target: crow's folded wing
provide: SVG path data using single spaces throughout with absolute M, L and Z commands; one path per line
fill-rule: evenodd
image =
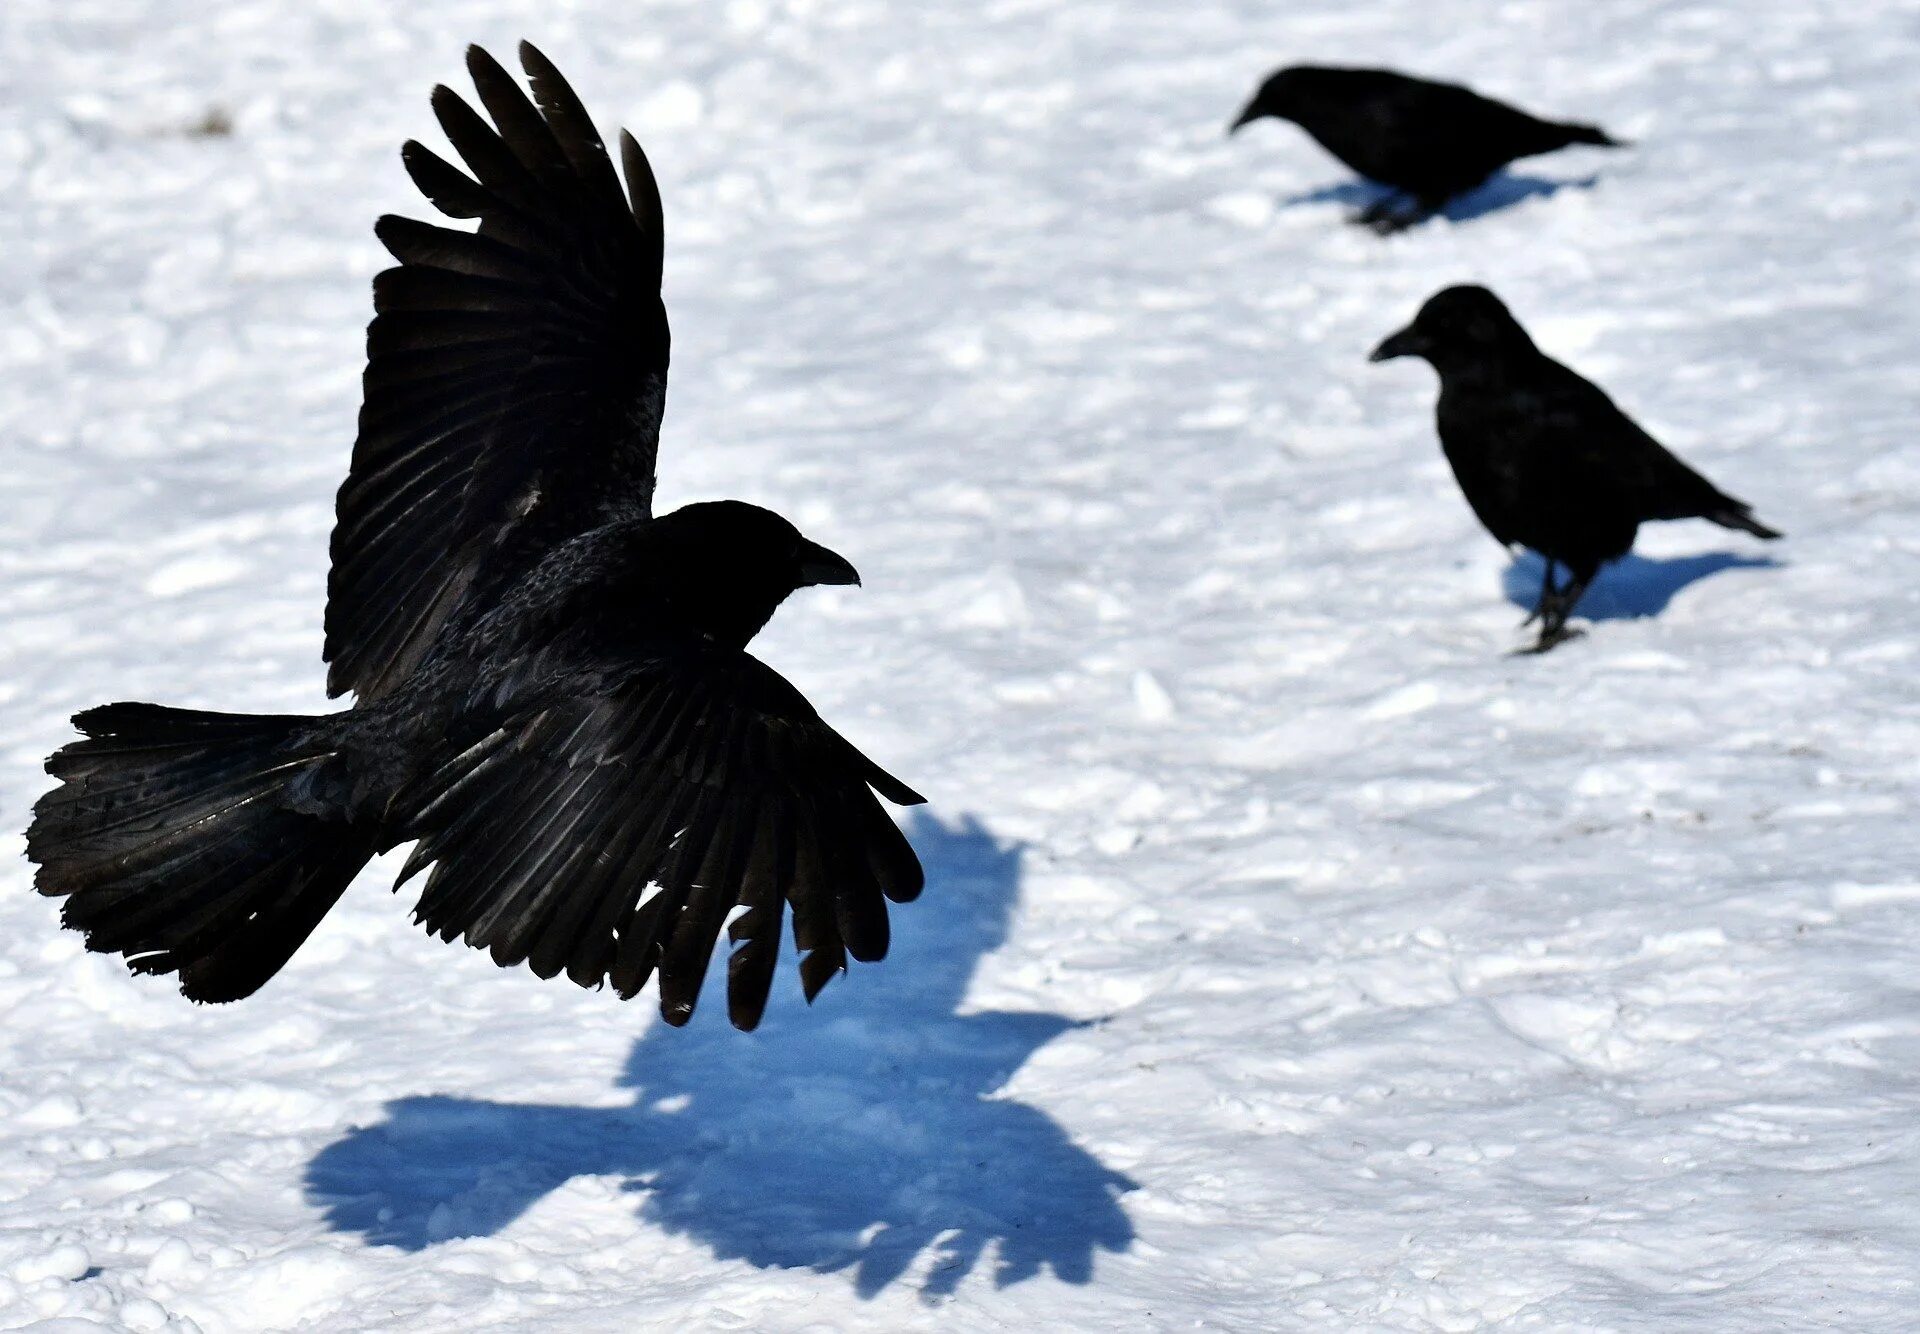
M 1565 142 L 1554 138 L 1551 128 L 1531 115 L 1460 86 L 1403 79 L 1376 87 L 1364 108 L 1371 122 L 1367 131 L 1385 179 L 1399 185 L 1427 181 L 1435 190 L 1455 190 L 1469 187 L 1512 159 Z
M 328 692 L 378 696 L 405 678 L 462 603 L 521 574 L 555 544 L 609 519 L 649 515 L 669 356 L 669 333 L 661 300 L 662 220 L 658 188 L 638 144 L 622 134 L 627 195 L 579 99 L 543 55 L 525 43 L 520 50 L 535 101 L 484 50 L 470 48 L 468 65 L 491 125 L 449 88 L 436 88 L 431 102 L 468 175 L 414 141 L 402 151 L 410 176 L 442 214 L 480 220 L 476 233 L 384 216 L 375 230 L 399 263 L 376 278 L 362 409 L 350 475 L 339 492 L 326 617 Z
M 1587 484 L 1609 495 L 1637 520 L 1658 520 L 1705 516 L 1729 506 L 1744 510 L 1745 506 L 1729 497 L 1666 448 L 1615 404 L 1605 391 L 1566 368 L 1557 366 L 1548 429 L 1552 437 L 1544 446 L 1571 455 Z
M 563 971 L 584 987 L 608 982 L 627 999 L 658 972 L 662 1015 L 676 1026 L 690 1017 L 722 928 L 735 943 L 728 964 L 729 1015 L 742 1030 L 758 1024 L 775 970 L 782 914 L 790 906 L 804 992 L 809 1000 L 852 958 L 879 960 L 889 944 L 887 901 L 908 902 L 923 888 L 919 860 L 874 794 L 903 805 L 922 801 L 825 724 L 794 687 L 748 654 L 702 646 L 658 656 L 628 670 L 607 692 L 517 716 L 443 769 L 417 794 L 406 836 L 420 838 L 400 879 L 433 864 L 415 916 L 429 930 L 488 950 L 502 967 L 526 962 L 543 978 Z

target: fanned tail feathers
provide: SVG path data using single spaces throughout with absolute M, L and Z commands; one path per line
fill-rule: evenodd
M 178 973 L 183 993 L 198 1001 L 231 1001 L 255 992 L 293 955 L 371 855 L 373 840 L 327 814 L 311 792 L 312 775 L 328 752 L 309 741 L 317 720 L 308 717 L 235 715 L 125 702 L 88 710 L 73 720 L 87 738 L 59 750 L 46 766 L 62 784 L 39 801 L 28 834 L 28 855 L 39 867 L 35 885 L 41 893 L 64 899 L 62 922 L 84 933 L 89 949 L 124 954 L 135 973 Z

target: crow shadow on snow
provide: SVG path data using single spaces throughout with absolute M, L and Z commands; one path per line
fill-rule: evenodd
M 1666 558 L 1647 558 L 1632 553 L 1603 568 L 1575 609 L 1583 618 L 1595 621 L 1644 618 L 1661 614 L 1678 592 L 1696 582 L 1728 569 L 1778 569 L 1780 563 L 1771 558 L 1717 552 Z M 1502 574 L 1504 594 L 1514 605 L 1530 611 L 1538 601 L 1545 562 L 1539 555 L 1528 550 L 1517 556 Z M 1557 578 L 1564 583 L 1568 574 L 1561 568 Z
M 1037 1049 L 1077 1023 L 1055 1013 L 957 1011 L 979 958 L 1003 944 L 1019 891 L 1021 847 L 1001 843 L 973 820 L 952 828 L 917 813 L 907 832 L 928 867 L 928 888 L 920 901 L 898 912 L 891 957 L 830 984 L 810 1011 L 782 985 L 757 1033 L 735 1033 L 712 997 L 684 1031 L 655 1024 L 636 1042 L 621 1083 L 635 1092 L 631 1104 L 608 1108 L 494 1102 L 447 1096 L 408 1097 L 388 1103 L 384 1122 L 350 1131 L 311 1160 L 306 1187 L 334 1229 L 415 1252 L 451 1239 L 497 1233 L 562 1183 L 581 1175 L 624 1177 L 646 1222 L 757 1266 L 851 1273 L 858 1295 L 868 1299 L 902 1276 L 924 1251 L 934 1256 L 922 1298 L 949 1294 L 995 1244 L 997 1285 L 1005 1287 L 1049 1269 L 1066 1282 L 1088 1282 L 1096 1249 L 1125 1251 L 1136 1234 L 1116 1198 L 1136 1184 L 1079 1148 L 1047 1114 L 996 1092 Z
M 1514 206 L 1529 199 L 1550 197 L 1565 189 L 1591 190 L 1598 182 L 1597 175 L 1567 181 L 1500 170 L 1477 187 L 1451 198 L 1438 214 L 1455 223 L 1471 221 Z M 1348 204 L 1357 214 L 1374 204 L 1400 195 L 1394 188 L 1363 178 L 1357 178 L 1284 198 L 1278 202 L 1281 208 L 1327 203 Z

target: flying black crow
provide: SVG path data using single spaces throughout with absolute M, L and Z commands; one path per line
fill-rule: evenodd
M 1615 147 L 1623 145 L 1595 126 L 1545 121 L 1459 86 L 1375 69 L 1299 66 L 1279 70 L 1264 82 L 1230 128 L 1230 134 L 1258 119 L 1274 117 L 1295 122 L 1348 168 L 1401 193 L 1378 201 L 1353 220 L 1383 234 L 1398 231 L 1434 215 L 1451 198 L 1476 187 L 1497 170 L 1516 159 L 1550 152 L 1575 144 Z
M 465 172 L 414 142 L 402 154 L 415 183 L 443 214 L 480 220 L 473 232 L 386 216 L 375 230 L 400 263 L 377 277 L 359 434 L 338 505 L 326 622 L 330 693 L 356 692 L 353 708 L 326 716 L 250 716 L 122 702 L 78 714 L 85 736 L 48 760 L 61 784 L 38 803 L 27 843 L 42 894 L 64 897 L 63 922 L 143 973 L 176 973 L 187 997 L 220 1002 L 250 995 L 283 966 L 374 853 L 415 841 L 400 881 L 431 865 L 415 915 L 429 930 L 489 950 L 496 961 L 632 996 L 656 973 L 667 1022 L 689 1019 L 720 932 L 730 935 L 729 1017 L 752 1029 L 767 999 L 788 907 L 808 999 L 852 958 L 878 960 L 888 949 L 887 900 L 910 901 L 923 886 L 919 861 L 874 794 L 904 805 L 923 800 L 829 728 L 794 688 L 745 650 L 785 597 L 802 586 L 858 583 L 854 567 L 771 512 L 735 501 L 691 505 L 656 519 L 650 510 L 668 361 L 668 329 L 661 300 L 662 214 L 657 184 L 637 143 L 622 135 L 626 191 L 581 103 L 544 55 L 521 46 L 534 100 L 485 51 L 470 49 L 468 66 L 491 124 L 444 86 L 432 103 Z
M 1482 286 L 1455 286 L 1440 291 L 1423 305 L 1412 324 L 1382 341 L 1370 358 L 1376 362 L 1409 355 L 1425 358 L 1441 377 L 1436 419 L 1444 453 L 1474 513 L 1499 543 L 1530 548 L 1547 559 L 1540 600 L 1527 624 L 1538 618 L 1543 626 L 1533 651 L 1542 653 L 1568 636 L 1566 620 L 1602 564 L 1628 554 L 1642 521 L 1702 518 L 1770 540 L 1782 535 L 1753 518 L 1750 505 L 1726 495 L 1664 448 L 1621 411 L 1602 390 L 1540 351 L 1501 301 Z M 1567 566 L 1569 581 L 1556 588 L 1555 565 Z

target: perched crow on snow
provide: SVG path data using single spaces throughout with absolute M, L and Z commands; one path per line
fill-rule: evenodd
M 1267 79 L 1230 128 L 1230 133 L 1268 116 L 1293 121 L 1349 168 L 1406 196 L 1405 201 L 1388 196 L 1354 219 L 1382 234 L 1401 230 L 1433 215 L 1451 198 L 1471 189 L 1511 161 L 1579 144 L 1614 147 L 1622 145 L 1596 126 L 1545 121 L 1457 85 L 1424 80 L 1384 70 L 1299 66 L 1279 70 Z
M 1502 302 L 1484 287 L 1456 285 L 1431 296 L 1408 327 L 1386 338 L 1370 356 L 1376 362 L 1404 356 L 1424 357 L 1441 377 L 1436 421 L 1444 452 L 1475 515 L 1502 545 L 1529 547 L 1547 559 L 1539 602 L 1529 620 L 1543 624 L 1534 651 L 1542 653 L 1570 635 L 1564 623 L 1600 567 L 1630 551 L 1642 521 L 1702 518 L 1770 540 L 1782 535 L 1753 518 L 1750 506 L 1723 493 L 1670 453 L 1622 412 L 1602 390 L 1539 351 Z M 1566 565 L 1570 576 L 1563 588 L 1555 585 L 1555 565 Z
M 495 961 L 633 995 L 657 972 L 663 1016 L 676 1025 L 690 1018 L 720 931 L 736 942 L 727 967 L 731 1021 L 752 1029 L 767 999 L 788 907 L 809 999 L 847 962 L 882 958 L 888 946 L 887 900 L 910 901 L 923 885 L 918 860 L 874 794 L 904 805 L 922 800 L 829 728 L 795 689 L 745 650 L 785 597 L 802 586 L 858 583 L 853 566 L 764 509 L 725 500 L 651 517 L 670 340 L 661 298 L 662 216 L 657 184 L 637 143 L 622 135 L 626 191 L 578 98 L 538 50 L 521 46 L 535 100 L 483 50 L 470 50 L 469 68 L 492 125 L 444 86 L 432 103 L 467 172 L 411 142 L 403 159 L 417 186 L 446 215 L 480 220 L 474 233 L 387 216 L 376 231 L 400 264 L 377 277 L 359 436 L 339 500 L 326 624 L 331 693 L 357 692 L 353 709 L 325 716 L 251 716 L 123 702 L 76 716 L 85 735 L 47 763 L 62 784 L 39 802 L 27 841 L 41 893 L 65 898 L 63 921 L 143 973 L 176 972 L 187 997 L 222 1002 L 252 994 L 284 965 L 373 854 L 417 839 L 401 881 L 431 865 L 415 916 L 432 931 L 490 950 Z

